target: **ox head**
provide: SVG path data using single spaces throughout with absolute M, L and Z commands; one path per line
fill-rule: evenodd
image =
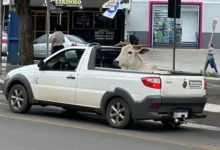
M 149 51 L 149 49 L 145 47 L 140 47 L 142 46 L 127 44 L 129 45 L 127 45 L 123 47 L 122 48 L 120 53 L 118 57 L 114 60 L 114 64 L 119 67 L 123 69 L 127 69 L 130 70 L 134 68 L 135 63 L 137 63 L 141 61 L 139 55 L 137 54 L 143 54 Z

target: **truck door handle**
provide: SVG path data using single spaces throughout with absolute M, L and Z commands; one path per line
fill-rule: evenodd
M 70 76 L 67 77 L 67 79 L 75 79 L 75 77 L 74 77 L 70 75 Z

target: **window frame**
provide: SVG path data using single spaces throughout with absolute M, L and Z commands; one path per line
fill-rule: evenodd
M 81 59 L 82 59 L 82 57 L 84 54 L 86 49 L 80 48 L 82 49 L 76 49 L 72 48 L 74 49 L 66 49 L 65 51 L 62 51 L 53 56 L 49 59 L 44 62 L 44 65 L 43 70 L 38 70 L 41 71 L 49 71 L 52 72 L 50 71 L 59 72 L 76 72 Z M 65 52 L 73 51 L 74 50 L 75 52 L 80 50 L 84 52 L 83 53 L 79 61 L 75 70 L 50 70 L 47 66 L 47 65 L 50 61 L 58 56 L 67 53 Z

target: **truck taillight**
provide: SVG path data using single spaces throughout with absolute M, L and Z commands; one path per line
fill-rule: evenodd
M 150 108 L 155 109 L 159 109 L 160 108 L 160 104 L 156 103 L 153 103 L 150 107 Z
M 204 79 L 204 89 L 207 89 L 207 81 L 208 80 Z
M 145 78 L 141 78 L 143 84 L 148 87 L 156 89 L 161 89 L 161 79 L 158 77 L 143 77 Z

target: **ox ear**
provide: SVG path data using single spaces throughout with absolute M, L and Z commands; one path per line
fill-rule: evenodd
M 150 51 L 147 47 L 143 47 L 139 49 L 137 49 L 137 52 L 140 54 L 144 54 Z

